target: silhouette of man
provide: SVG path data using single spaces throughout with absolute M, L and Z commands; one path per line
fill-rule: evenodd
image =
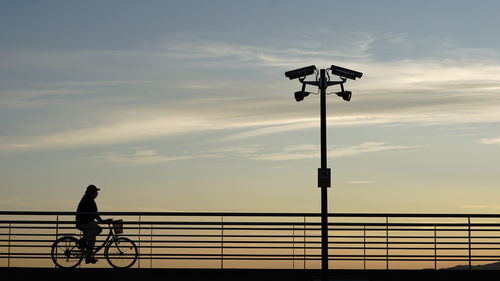
M 85 250 L 86 263 L 96 263 L 98 260 L 93 257 L 93 251 L 95 244 L 96 236 L 102 232 L 102 228 L 96 223 L 96 219 L 100 223 L 104 222 L 97 212 L 98 212 L 97 206 L 94 200 L 97 196 L 100 189 L 93 185 L 89 185 L 86 190 L 86 191 L 79 204 L 77 210 L 78 214 L 76 216 L 76 227 L 83 232 L 83 237 L 80 241 Z M 95 214 L 79 214 L 82 212 L 93 213 Z

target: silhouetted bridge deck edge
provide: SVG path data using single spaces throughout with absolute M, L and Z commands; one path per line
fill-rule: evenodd
M 320 280 L 321 273 L 319 269 L 300 270 L 278 269 L 155 269 L 132 269 L 90 268 L 64 269 L 44 268 L 0 268 L 0 275 L 5 280 L 48 280 L 52 281 L 67 280 L 77 281 L 82 280 L 122 280 L 159 280 L 159 279 L 187 281 L 193 280 L 216 281 L 233 280 L 244 281 L 271 281 L 280 280 L 305 281 Z M 377 281 L 405 280 L 409 281 L 468 280 L 498 280 L 500 276 L 500 271 L 494 270 L 342 270 L 330 270 L 329 279 L 338 281 L 345 280 L 360 281 L 364 280 Z

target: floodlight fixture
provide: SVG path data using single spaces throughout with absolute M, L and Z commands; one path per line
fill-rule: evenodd
M 310 65 L 312 66 L 309 66 L 285 72 L 285 76 L 291 80 L 304 77 L 310 75 L 314 73 L 316 69 L 315 65 Z
M 298 103 L 299 102 L 301 101 L 311 93 L 303 91 L 302 91 L 298 91 L 294 93 L 295 99 Z
M 350 101 L 352 96 L 352 92 L 350 91 L 344 91 L 340 92 L 335 93 L 340 97 L 342 97 L 344 101 Z
M 356 78 L 361 78 L 363 74 L 363 73 L 345 68 L 333 65 L 332 65 L 330 69 L 332 73 L 333 74 L 342 77 L 354 80 L 356 80 Z

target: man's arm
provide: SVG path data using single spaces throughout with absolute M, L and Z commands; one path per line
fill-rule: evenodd
M 99 223 L 103 223 L 104 221 L 99 215 L 99 214 L 96 215 L 96 219 Z
M 93 206 L 93 208 L 91 209 L 95 210 L 95 214 L 96 213 L 94 218 L 100 223 L 103 223 L 104 221 L 100 216 L 98 212 L 97 206 L 94 200 L 92 200 Z
M 97 211 L 96 214 L 95 219 L 100 223 L 110 223 L 114 220 L 110 219 L 102 219 Z

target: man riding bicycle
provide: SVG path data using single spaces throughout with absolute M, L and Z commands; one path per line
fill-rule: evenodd
M 97 196 L 100 189 L 93 185 L 89 185 L 77 208 L 76 223 L 76 228 L 83 232 L 83 238 L 79 241 L 84 249 L 86 260 L 84 261 L 88 264 L 90 263 L 94 264 L 98 261 L 93 256 L 93 251 L 95 244 L 96 236 L 102 232 L 102 228 L 96 223 L 96 221 L 100 223 L 112 221 L 110 220 L 104 220 L 99 216 L 97 206 L 94 200 Z M 90 213 L 95 213 L 93 214 L 81 214 L 81 212 Z

